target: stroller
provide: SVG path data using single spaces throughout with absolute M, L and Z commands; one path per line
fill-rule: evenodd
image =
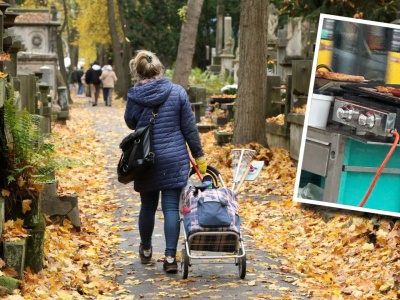
M 246 254 L 242 236 L 240 230 L 240 220 L 238 212 L 238 205 L 237 194 L 244 180 L 253 180 L 257 177 L 263 166 L 263 161 L 256 161 L 252 163 L 251 161 L 255 151 L 247 149 L 233 149 L 231 152 L 232 160 L 233 178 L 232 189 L 227 188 L 219 171 L 212 166 L 208 166 L 206 174 L 202 177 L 192 159 L 191 162 L 193 166 L 189 176 L 189 185 L 184 192 L 181 199 L 182 209 L 181 208 L 184 237 L 184 247 L 182 251 L 181 267 L 183 280 L 188 277 L 188 272 L 193 260 L 202 259 L 234 259 L 235 263 L 239 270 L 239 277 L 244 280 L 246 273 Z M 204 252 L 223 252 L 219 255 L 209 254 L 205 255 Z M 196 254 L 199 250 L 203 253 Z

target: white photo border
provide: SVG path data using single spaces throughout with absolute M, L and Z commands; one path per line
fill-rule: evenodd
M 331 19 L 339 21 L 343 21 L 362 24 L 396 29 L 400 29 L 400 25 L 366 20 L 339 16 L 327 14 L 320 14 L 315 48 L 314 53 L 310 83 L 307 101 L 307 106 L 306 110 L 299 155 L 299 160 L 297 166 L 296 178 L 293 196 L 293 201 L 301 203 L 348 210 L 384 215 L 398 217 L 400 217 L 400 213 L 383 210 L 373 209 L 348 205 L 308 199 L 299 198 L 298 196 L 303 159 L 307 133 L 310 110 L 311 99 L 314 91 L 315 73 L 317 65 L 319 51 L 321 38 L 322 27 L 325 19 Z M 400 152 L 400 149 L 396 150 Z M 399 196 L 399 202 L 400 200 L 400 194 Z

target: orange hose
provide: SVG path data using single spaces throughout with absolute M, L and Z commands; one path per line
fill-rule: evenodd
M 396 130 L 392 130 L 391 132 L 394 136 L 395 134 L 395 139 L 391 147 L 391 148 L 385 158 L 374 177 L 372 182 L 371 183 L 369 188 L 363 199 L 359 204 L 358 207 L 363 207 L 367 201 L 376 183 L 386 164 L 390 158 L 396 147 L 399 141 L 399 134 Z

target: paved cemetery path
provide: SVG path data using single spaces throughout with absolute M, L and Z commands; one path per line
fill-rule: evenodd
M 232 259 L 224 262 L 218 261 L 196 260 L 189 269 L 189 278 L 183 281 L 181 270 L 176 274 L 166 274 L 162 269 L 162 264 L 164 245 L 162 212 L 158 211 L 156 218 L 156 226 L 154 234 L 153 257 L 155 262 L 150 265 L 141 265 L 138 256 L 139 237 L 137 224 L 139 209 L 139 197 L 131 185 L 121 185 L 116 178 L 116 167 L 120 154 L 118 146 L 121 139 L 129 132 L 123 120 L 124 104 L 122 100 L 111 107 L 105 107 L 102 102 L 96 107 L 91 107 L 86 104 L 82 104 L 74 109 L 85 110 L 93 120 L 97 138 L 103 144 L 104 152 L 108 162 L 106 168 L 109 173 L 109 182 L 107 183 L 119 202 L 120 207 L 115 213 L 116 219 L 121 227 L 120 233 L 123 240 L 119 247 L 115 260 L 120 276 L 115 278 L 117 282 L 123 285 L 124 289 L 119 295 L 115 295 L 115 299 L 177 299 L 181 298 L 206 299 L 307 299 L 304 294 L 300 293 L 297 287 L 291 284 L 296 278 L 287 273 L 280 272 L 279 263 L 270 258 L 267 249 L 261 250 L 256 248 L 248 234 L 242 231 L 245 241 L 245 247 L 247 254 L 247 273 L 244 280 L 239 279 L 239 270 Z M 181 236 L 178 248 L 179 254 L 183 246 L 183 236 Z

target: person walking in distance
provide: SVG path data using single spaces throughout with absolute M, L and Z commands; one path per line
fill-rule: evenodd
M 81 66 L 77 72 L 78 72 L 78 87 L 77 96 L 79 97 L 83 97 L 84 89 L 84 85 L 82 81 L 82 77 L 84 74 L 84 68 L 82 67 Z
M 76 96 L 77 94 L 78 87 L 77 87 L 79 79 L 78 76 L 79 76 L 78 71 L 76 66 L 73 66 L 73 67 L 69 75 L 69 79 L 70 89 L 71 93 L 74 92 Z
M 128 90 L 126 107 L 124 118 L 127 125 L 130 129 L 140 128 L 148 125 L 154 108 L 159 107 L 155 121 L 153 134 L 155 161 L 155 166 L 134 182 L 134 190 L 140 193 L 141 204 L 139 216 L 139 230 L 140 236 L 139 255 L 141 263 L 146 264 L 151 262 L 153 252 L 152 237 L 155 224 L 155 217 L 161 193 L 161 205 L 164 217 L 165 257 L 162 268 L 168 273 L 177 273 L 176 253 L 180 230 L 179 204 L 181 191 L 187 184 L 190 169 L 188 147 L 201 173 L 206 174 L 207 164 L 195 120 L 186 91 L 179 85 L 174 84 L 163 76 L 164 67 L 154 53 L 142 49 L 129 63 L 131 71 L 139 77 L 139 81 Z
M 86 72 L 85 77 L 85 81 L 88 86 L 89 86 L 90 90 L 90 94 L 91 96 L 94 101 L 92 105 L 97 106 L 101 88 L 101 82 L 100 78 L 102 71 L 100 65 L 96 62 L 94 62 L 91 66 Z
M 112 91 L 113 93 L 114 86 L 117 80 L 117 77 L 111 65 L 106 65 L 101 69 L 103 70 L 100 79 L 102 82 L 103 95 L 106 107 L 107 106 L 111 106 L 112 100 Z

